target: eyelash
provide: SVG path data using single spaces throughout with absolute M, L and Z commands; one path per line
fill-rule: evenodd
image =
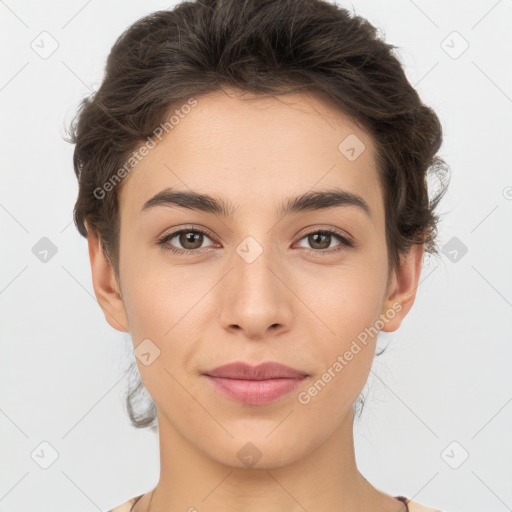
M 299 241 L 313 234 L 332 235 L 341 243 L 333 248 L 321 250 L 319 249 L 305 249 L 306 251 L 315 255 L 323 255 L 336 253 L 346 248 L 354 248 L 356 244 L 336 230 L 328 230 L 318 229 L 303 235 L 299 240 Z M 203 230 L 195 228 L 185 228 L 163 236 L 156 242 L 165 250 L 175 254 L 182 254 L 203 252 L 199 249 L 180 249 L 170 246 L 167 242 L 176 236 L 185 233 L 198 233 L 206 236 L 211 239 L 211 235 L 207 232 Z

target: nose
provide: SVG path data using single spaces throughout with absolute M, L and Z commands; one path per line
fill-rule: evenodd
M 260 340 L 277 335 L 290 329 L 292 318 L 292 306 L 291 301 L 293 294 L 290 290 L 287 278 L 277 260 L 273 258 L 270 250 L 263 250 L 259 256 L 253 261 L 242 256 L 237 253 L 233 255 L 232 268 L 222 283 L 220 320 L 223 328 L 234 332 L 239 331 L 244 337 L 254 340 Z

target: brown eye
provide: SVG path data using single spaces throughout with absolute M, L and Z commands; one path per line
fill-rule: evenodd
M 159 244 L 164 249 L 176 253 L 198 252 L 202 247 L 203 243 L 206 238 L 211 240 L 207 233 L 198 229 L 186 229 L 177 231 L 165 236 L 159 240 Z
M 187 232 L 182 232 L 178 235 L 177 235 L 179 243 L 183 246 L 184 249 L 197 249 L 201 247 L 204 236 L 202 233 L 198 233 L 193 231 L 189 231 Z
M 339 251 L 345 248 L 350 248 L 355 245 L 347 238 L 336 231 L 326 230 L 318 230 L 308 234 L 301 238 L 301 240 L 307 240 L 309 247 L 304 247 L 311 252 L 331 254 Z M 331 245 L 333 240 L 337 240 L 338 244 Z
M 308 242 L 311 244 L 312 248 L 319 249 L 325 249 L 329 248 L 332 237 L 330 234 L 326 234 L 319 232 L 312 234 L 308 235 Z

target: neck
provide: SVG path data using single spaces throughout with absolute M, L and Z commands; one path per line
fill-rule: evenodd
M 355 458 L 353 436 L 353 414 L 351 410 L 339 427 L 327 441 L 304 456 L 292 459 L 284 465 L 264 467 L 264 457 L 252 467 L 233 467 L 211 457 L 198 448 L 176 430 L 166 417 L 158 411 L 160 447 L 160 480 L 150 496 L 151 504 L 142 505 L 134 510 L 157 512 L 180 510 L 186 511 L 207 510 L 211 512 L 227 512 L 243 510 L 247 512 L 291 512 L 308 510 L 349 511 L 367 510 L 387 500 L 387 505 L 395 504 L 390 510 L 399 510 L 397 501 L 372 487 L 358 471 Z

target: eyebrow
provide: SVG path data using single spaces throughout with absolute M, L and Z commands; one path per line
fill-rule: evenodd
M 296 197 L 288 198 L 281 204 L 276 213 L 280 217 L 293 213 L 305 211 L 320 210 L 336 207 L 357 207 L 373 220 L 372 212 L 367 202 L 360 196 L 342 189 L 334 188 L 335 189 L 311 191 Z M 141 214 L 157 206 L 177 206 L 208 213 L 217 214 L 227 218 L 233 218 L 238 209 L 233 204 L 212 196 L 195 192 L 178 191 L 172 188 L 166 188 L 145 202 L 141 210 Z

